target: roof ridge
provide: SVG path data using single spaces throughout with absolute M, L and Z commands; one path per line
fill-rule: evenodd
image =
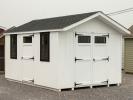
M 84 15 L 84 14 L 97 13 L 102 11 L 95 11 L 93 12 L 83 13 L 73 14 L 61 16 L 52 17 L 39 19 L 31 20 L 34 21 L 45 20 L 57 18 L 69 17 L 70 15 L 70 17 L 73 16 Z

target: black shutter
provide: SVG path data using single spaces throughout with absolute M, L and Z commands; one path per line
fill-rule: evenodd
M 40 61 L 45 61 L 49 62 L 50 60 L 50 56 L 49 58 L 50 54 L 50 33 L 48 32 L 43 32 L 41 33 L 40 34 Z
M 14 34 L 10 35 L 10 58 L 13 59 L 17 59 L 17 34 Z

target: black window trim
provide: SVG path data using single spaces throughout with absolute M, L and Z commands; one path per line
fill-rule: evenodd
M 17 34 L 11 34 L 10 37 L 10 59 L 17 59 Z M 12 55 L 13 50 L 12 52 L 13 48 L 12 50 L 13 43 L 12 45 L 12 38 L 15 37 L 16 39 L 16 48 L 15 46 L 16 51 L 15 49 L 16 53 L 14 57 L 14 55 Z
M 40 61 L 45 62 L 50 62 L 50 32 L 41 32 L 40 35 Z M 41 38 L 42 40 L 41 36 L 45 34 L 49 35 L 48 36 L 48 57 L 46 58 L 41 58 L 41 51 L 42 53 L 41 44 Z

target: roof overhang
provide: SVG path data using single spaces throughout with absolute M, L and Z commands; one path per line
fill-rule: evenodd
M 47 32 L 53 32 L 66 31 L 71 29 L 88 21 L 92 19 L 97 17 L 101 17 L 102 20 L 105 21 L 114 28 L 124 35 L 129 34 L 131 34 L 131 32 L 126 28 L 120 24 L 109 17 L 102 12 L 99 12 L 82 20 L 73 24 L 62 29 L 58 29 L 44 30 L 29 31 L 19 32 L 7 33 L 9 32 L 6 33 L 5 31 L 4 35 L 13 34 L 25 34 L 32 33 Z
M 92 19 L 97 17 L 101 17 L 102 19 L 103 20 L 107 22 L 109 23 L 107 24 L 109 24 L 114 27 L 114 28 L 118 30 L 123 34 L 125 35 L 126 34 L 131 34 L 131 32 L 126 28 L 120 24 L 109 17 L 102 12 L 99 12 L 91 16 L 80 21 L 69 26 L 64 28 L 63 30 L 65 31 L 75 27 L 79 25 Z
M 2 26 L 0 26 L 0 29 L 6 30 L 6 28 Z
M 56 32 L 65 31 L 62 29 L 54 29 L 50 30 L 43 30 L 31 31 L 18 32 L 6 33 L 5 31 L 4 35 L 15 34 L 27 34 L 34 33 L 47 32 Z

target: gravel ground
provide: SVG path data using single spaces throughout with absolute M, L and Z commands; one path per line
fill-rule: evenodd
M 57 92 L 50 90 L 40 88 L 26 85 L 18 83 L 7 81 L 4 77 L 4 75 L 0 75 L 0 100 L 133 100 L 133 74 L 123 74 L 123 81 L 122 85 L 118 87 L 116 86 L 112 86 L 108 88 L 109 87 L 99 87 L 91 89 L 90 88 L 78 89 L 74 91 L 69 91 Z

